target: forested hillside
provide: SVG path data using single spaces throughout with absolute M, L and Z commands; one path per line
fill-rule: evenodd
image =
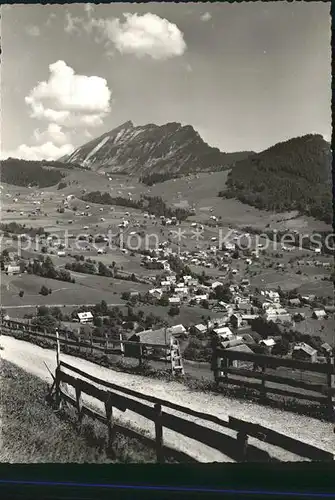
M 229 174 L 227 182 L 227 189 L 219 193 L 219 196 L 230 198 L 234 197 L 245 203 L 261 209 L 277 211 L 297 210 L 301 213 L 312 216 L 327 223 L 332 223 L 332 177 L 331 172 L 332 156 L 330 146 L 321 135 L 307 135 L 279 143 L 260 153 L 238 162 Z
M 79 167 L 72 164 L 66 164 L 55 161 L 30 161 L 14 158 L 8 158 L 8 159 L 1 161 L 0 180 L 4 183 L 25 187 L 32 186 L 41 188 L 51 186 L 57 184 L 65 175 L 62 171 Z

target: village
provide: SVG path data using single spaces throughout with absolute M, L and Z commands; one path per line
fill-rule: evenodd
M 279 248 L 272 249 L 266 239 L 240 229 L 222 228 L 219 215 L 214 215 L 212 210 L 199 223 L 196 208 L 192 209 L 186 221 L 138 210 L 84 203 L 78 195 L 28 191 L 24 194 L 3 194 L 8 207 L 3 221 L 10 230 L 10 224 L 18 224 L 21 249 L 15 253 L 15 235 L 3 230 L 2 249 L 2 289 L 8 293 L 16 277 L 20 277 L 20 284 L 16 299 L 7 304 L 3 299 L 3 308 L 8 316 L 11 308 L 30 320 L 38 314 L 38 307 L 47 307 L 51 311 L 55 304 L 60 305 L 62 324 L 71 330 L 88 335 L 93 329 L 96 335 L 112 331 L 109 321 L 94 309 L 93 295 L 108 304 L 113 304 L 117 295 L 117 302 L 121 307 L 136 310 L 154 313 L 155 322 L 149 329 L 142 321 L 131 321 L 125 316 L 122 329 L 122 339 L 154 344 L 169 344 L 171 337 L 179 339 L 184 360 L 209 362 L 214 337 L 223 349 L 249 353 L 262 353 L 323 363 L 332 354 L 334 346 L 333 326 L 335 310 L 331 294 L 308 293 L 308 278 L 326 286 L 331 270 L 330 258 L 319 248 L 301 249 L 283 243 Z M 113 284 L 113 292 L 88 295 L 85 301 L 75 300 L 75 288 L 71 294 L 71 304 L 76 303 L 76 307 L 70 307 L 62 297 L 55 301 L 50 283 L 54 285 L 55 279 L 63 281 L 68 287 L 92 284 L 97 289 L 106 289 L 106 280 Z M 35 279 L 38 274 L 41 287 L 34 295 L 35 302 L 30 309 L 20 305 L 20 300 L 32 302 L 24 288 L 24 280 Z M 20 234 L 21 221 L 24 215 L 24 221 L 37 224 L 38 247 L 24 245 L 30 234 Z M 47 204 L 48 231 L 39 231 L 40 221 Z M 306 281 L 292 288 L 285 279 L 290 274 Z M 61 232 L 69 225 L 74 229 L 67 241 L 61 239 Z M 123 194 L 130 184 L 118 181 L 119 194 Z M 276 285 L 272 285 L 268 276 L 273 275 Z M 25 207 L 24 211 L 14 209 L 18 205 Z M 98 238 L 93 228 L 99 231 Z

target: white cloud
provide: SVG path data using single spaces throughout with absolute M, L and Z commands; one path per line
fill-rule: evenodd
M 66 12 L 65 15 L 65 24 L 64 29 L 67 33 L 71 34 L 76 33 L 80 33 L 80 27 L 82 20 L 80 17 L 76 17 L 72 16 L 70 12 Z
M 104 34 L 115 46 L 118 51 L 122 53 L 134 54 L 140 57 L 149 56 L 156 60 L 169 58 L 183 55 L 187 47 L 182 33 L 176 25 L 154 14 L 148 13 L 141 16 L 134 14 L 124 13 L 125 20 L 122 24 L 119 19 L 105 20 L 101 20 L 95 25 L 102 30 Z
M 49 66 L 50 74 L 48 81 L 39 82 L 38 84 L 25 99 L 26 103 L 31 107 L 31 116 L 35 118 L 45 119 L 56 124 L 71 127 L 80 126 L 93 127 L 103 124 L 103 119 L 110 110 L 110 103 L 111 93 L 105 79 L 97 76 L 76 75 L 73 69 L 67 65 L 64 61 L 59 60 Z
M 61 146 L 56 146 L 50 141 L 41 145 L 35 146 L 29 146 L 25 144 L 20 145 L 16 150 L 8 152 L 1 152 L 1 159 L 6 159 L 10 157 L 23 159 L 28 160 L 33 160 L 37 161 L 44 160 L 54 160 L 71 153 L 74 149 L 74 146 L 71 144 L 65 144 Z
M 46 22 L 46 26 L 50 26 L 52 23 L 54 18 L 55 19 L 57 17 L 55 13 L 50 13 Z
M 31 36 L 34 37 L 38 37 L 40 34 L 40 30 L 38 26 L 33 25 L 26 27 L 26 33 Z
M 84 5 L 84 9 L 88 16 L 88 17 L 92 17 L 91 16 L 94 10 L 94 4 L 89 3 L 85 3 Z
M 51 141 L 56 144 L 63 145 L 67 143 L 68 141 L 67 135 L 64 133 L 59 125 L 55 123 L 50 123 L 46 131 L 42 132 L 38 129 L 34 131 L 34 137 L 37 142 Z
M 65 31 L 69 33 L 79 33 L 81 28 L 91 35 L 93 30 L 98 34 L 93 38 L 96 43 L 104 43 L 106 51 L 113 54 L 112 48 L 115 48 L 122 53 L 134 54 L 139 57 L 148 56 L 156 60 L 169 58 L 183 55 L 187 48 L 183 34 L 179 28 L 168 20 L 151 13 L 147 13 L 143 15 L 125 13 L 123 22 L 118 18 L 102 19 L 104 18 L 94 18 L 92 14 L 94 8 L 92 4 L 85 4 L 84 8 L 87 14 L 86 18 L 82 17 L 74 17 L 68 12 L 66 13 L 65 24 Z
M 207 12 L 203 14 L 200 18 L 202 21 L 206 22 L 212 19 L 212 15 L 208 12 Z

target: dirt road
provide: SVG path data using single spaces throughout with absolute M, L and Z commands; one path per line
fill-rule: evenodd
M 268 426 L 268 427 L 331 452 L 335 453 L 335 436 L 333 430 L 333 424 L 251 403 L 228 398 L 221 395 L 209 394 L 192 391 L 180 383 L 174 382 L 169 383 L 140 376 L 114 371 L 72 356 L 61 354 L 61 359 L 70 364 L 97 377 L 134 390 L 143 393 L 170 401 L 198 411 L 204 411 L 225 420 L 232 416 Z M 53 372 L 56 365 L 55 352 L 21 341 L 2 335 L 0 342 L 4 349 L 0 353 L 1 358 L 9 361 L 44 380 L 51 382 L 51 378 L 45 366 L 44 361 Z M 164 441 L 167 445 L 185 452 L 202 462 L 224 462 L 232 460 L 220 452 L 171 431 L 164 429 Z M 128 411 L 126 413 L 116 412 L 116 416 L 123 421 L 148 431 L 149 435 L 154 435 L 154 425 L 146 419 Z M 302 459 L 290 453 L 254 440 L 250 438 L 250 442 L 270 452 L 277 458 L 288 461 Z M 174 410 L 166 409 L 167 411 L 230 435 L 235 436 L 235 432 L 214 424 L 202 421 L 196 418 L 182 415 Z M 86 400 L 100 409 L 99 404 L 91 399 Z

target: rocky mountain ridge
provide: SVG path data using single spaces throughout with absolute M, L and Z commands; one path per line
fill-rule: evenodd
M 153 124 L 149 124 L 142 126 L 134 126 L 130 120 L 109 132 L 79 147 L 71 154 L 60 160 L 82 165 L 93 170 L 102 170 L 107 172 L 124 173 L 141 176 L 155 173 L 174 174 L 185 174 L 203 171 L 216 171 L 228 169 L 236 162 L 249 156 L 251 152 L 223 153 L 217 148 L 212 147 L 203 141 L 199 134 L 190 125 L 184 126 L 179 123 L 169 123 L 160 126 Z

